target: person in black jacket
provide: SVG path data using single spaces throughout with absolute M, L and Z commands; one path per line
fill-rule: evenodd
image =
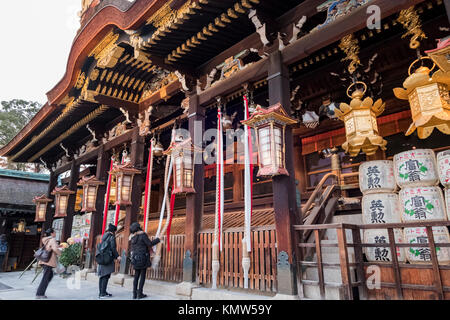
M 112 224 L 109 224 L 108 228 L 102 238 L 102 242 L 109 242 L 109 248 L 111 248 L 112 252 L 113 259 L 111 263 L 107 265 L 98 265 L 97 273 L 99 278 L 99 298 L 104 299 L 113 296 L 106 291 L 109 279 L 111 275 L 115 270 L 115 258 L 119 261 L 122 259 L 117 251 L 115 236 L 115 232 L 117 231 L 117 227 Z
M 143 290 L 147 268 L 151 266 L 150 256 L 150 252 L 151 248 L 160 242 L 159 238 L 154 239 L 156 240 L 151 241 L 146 233 L 142 231 L 139 223 L 135 221 L 130 227 L 130 231 L 131 235 L 129 240 L 131 241 L 131 263 L 135 271 L 133 286 L 133 299 L 142 299 L 147 297 L 147 295 L 143 294 Z

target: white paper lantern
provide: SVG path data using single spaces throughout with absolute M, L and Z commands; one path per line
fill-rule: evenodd
M 431 263 L 431 252 L 429 247 L 412 247 L 406 249 L 407 259 L 412 264 L 427 264 Z M 405 228 L 404 231 L 405 241 L 408 243 L 428 244 L 429 243 L 427 235 L 426 227 L 418 227 L 416 228 Z M 446 243 L 450 242 L 449 233 L 447 227 L 432 227 L 435 244 L 436 243 Z M 439 247 L 439 245 L 436 245 L 437 259 L 438 257 L 439 264 L 450 264 L 450 248 Z
M 417 187 L 413 188 L 406 188 L 401 190 L 399 194 L 400 198 L 400 205 L 402 209 L 402 222 L 421 221 L 425 220 L 428 221 L 438 221 L 447 220 L 447 219 L 443 195 L 441 189 L 437 187 Z
M 418 186 L 434 186 L 438 184 L 438 177 L 436 167 L 436 158 L 433 150 L 429 149 L 419 149 L 415 150 L 412 150 L 400 153 L 394 156 L 394 160 L 395 178 L 398 185 L 403 188 Z
M 391 251 L 390 247 L 367 247 L 363 249 L 366 257 L 369 262 L 392 262 L 392 258 Z M 389 238 L 388 231 L 383 229 L 373 229 L 369 230 L 364 230 L 364 243 L 371 244 L 389 244 Z M 403 235 L 401 229 L 394 229 L 394 237 L 396 243 L 403 243 Z M 405 262 L 406 260 L 404 249 L 397 247 L 397 258 L 399 262 Z
M 401 223 L 401 210 L 399 204 L 399 196 L 395 193 L 381 193 L 379 194 L 368 194 L 363 196 L 362 201 L 363 223 L 366 224 L 395 223 Z
M 392 161 L 384 160 L 378 161 L 370 161 L 362 163 L 359 168 L 359 179 L 361 192 L 364 194 L 378 193 L 383 192 L 390 193 L 395 192 L 397 188 L 394 176 L 394 170 Z
M 437 154 L 437 161 L 438 173 L 441 184 L 445 186 L 446 188 L 450 188 L 450 150 L 446 150 Z

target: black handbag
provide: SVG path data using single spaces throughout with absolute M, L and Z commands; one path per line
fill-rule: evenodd
M 150 260 L 150 256 L 148 252 L 144 253 L 137 253 L 131 252 L 131 264 L 133 265 L 134 269 L 144 269 L 148 267 Z
M 52 254 L 52 250 L 46 250 L 46 246 L 48 242 L 48 240 L 46 244 L 45 244 L 35 252 L 34 257 L 39 261 L 46 263 L 51 259 Z

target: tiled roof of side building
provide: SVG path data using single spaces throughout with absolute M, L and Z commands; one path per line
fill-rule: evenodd
M 48 174 L 44 174 L 29 172 L 12 170 L 4 169 L 0 169 L 0 177 L 3 176 L 13 178 L 24 179 L 28 180 L 49 181 L 49 176 Z

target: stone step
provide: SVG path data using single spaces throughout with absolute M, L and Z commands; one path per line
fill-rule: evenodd
M 327 300 L 343 300 L 344 295 L 343 294 L 343 289 L 338 287 L 341 283 L 332 283 L 330 284 L 334 286 L 326 286 L 325 289 L 325 295 L 324 299 Z M 320 289 L 318 285 L 310 284 L 303 284 L 303 294 L 305 299 L 316 300 L 321 300 L 320 291 Z
M 339 267 L 333 268 L 335 267 L 324 267 L 323 271 L 324 275 L 324 280 L 327 284 L 329 282 L 336 283 L 342 283 L 342 273 L 340 268 Z M 307 280 L 315 281 L 319 281 L 319 275 L 318 268 L 314 267 L 307 267 L 305 271 L 302 274 L 302 279 Z M 356 273 L 355 268 L 350 268 L 350 273 L 352 281 L 356 282 Z

